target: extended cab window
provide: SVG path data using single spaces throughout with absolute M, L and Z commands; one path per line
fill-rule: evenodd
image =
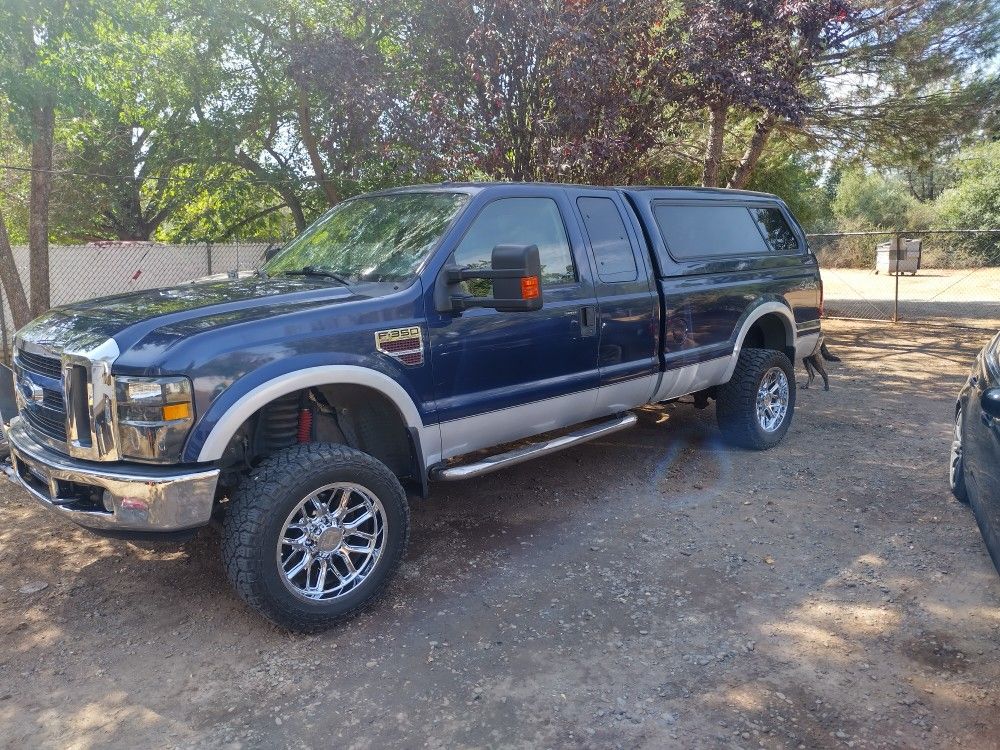
M 770 252 L 749 210 L 745 206 L 674 204 L 660 204 L 654 206 L 654 215 L 662 236 L 671 255 L 678 260 L 742 255 L 763 254 Z
M 491 267 L 492 251 L 495 246 L 505 244 L 538 246 L 542 270 L 542 283 L 548 286 L 576 281 L 576 273 L 572 255 L 558 207 L 551 198 L 503 198 L 488 204 L 476 218 L 454 252 L 454 261 L 459 265 L 477 268 Z M 466 284 L 470 293 L 484 296 L 489 294 L 489 280 L 475 280 Z
M 637 269 L 635 259 L 623 220 L 613 200 L 607 198 L 581 197 L 577 202 L 597 261 L 599 278 L 605 282 L 617 282 L 634 281 L 637 277 Z
M 781 253 L 793 253 L 798 252 L 799 248 L 798 240 L 779 209 L 775 208 L 751 208 L 751 212 L 768 242 L 775 251 Z

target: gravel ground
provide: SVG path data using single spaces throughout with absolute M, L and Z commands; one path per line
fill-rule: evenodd
M 431 501 L 414 501 L 414 538 L 403 569 L 382 603 L 344 627 L 318 636 L 288 636 L 249 614 L 226 588 L 215 534 L 209 530 L 181 548 L 147 549 L 97 538 L 49 515 L 5 481 L 0 491 L 0 747 L 441 747 L 753 747 L 1000 747 L 1000 587 L 969 510 L 950 499 L 945 479 L 953 399 L 987 331 L 934 330 L 829 322 L 828 341 L 845 362 L 830 365 L 833 391 L 800 390 L 795 422 L 783 446 L 763 455 L 721 446 L 711 410 L 675 405 L 644 413 L 638 428 L 488 477 L 438 488 Z

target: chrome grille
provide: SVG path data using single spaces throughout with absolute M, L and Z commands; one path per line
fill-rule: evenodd
M 64 410 L 58 411 L 41 406 L 28 405 L 20 411 L 21 416 L 36 430 L 53 439 L 63 442 L 67 440 Z
M 57 379 L 61 379 L 62 375 L 61 370 L 61 363 L 59 358 L 37 354 L 20 349 L 18 349 L 16 356 L 23 369 L 40 374 L 46 377 Z
M 22 400 L 19 412 L 31 428 L 47 438 L 63 443 L 67 441 L 67 417 L 63 386 L 61 361 L 58 357 L 31 352 L 20 347 L 16 352 L 15 363 L 19 379 L 24 376 L 42 389 L 42 402 Z

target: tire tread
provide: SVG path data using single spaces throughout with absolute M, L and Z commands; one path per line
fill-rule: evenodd
M 271 620 L 291 630 L 310 632 L 331 627 L 355 616 L 370 606 L 382 595 L 392 579 L 391 573 L 404 557 L 409 538 L 409 509 L 404 492 L 398 481 L 382 463 L 365 453 L 345 446 L 330 444 L 312 443 L 294 446 L 280 451 L 266 458 L 244 477 L 229 504 L 223 524 L 222 543 L 222 558 L 226 574 L 239 596 L 252 608 Z M 273 510 L 275 498 L 286 492 L 289 485 L 312 473 L 328 470 L 332 466 L 391 477 L 399 494 L 404 514 L 402 543 L 396 551 L 396 560 L 387 560 L 389 572 L 362 603 L 347 612 L 332 616 L 313 614 L 307 615 L 278 608 L 266 597 L 263 579 L 263 560 L 259 552 L 255 534 L 266 524 L 268 513 Z
M 775 350 L 751 348 L 744 348 L 740 353 L 736 367 L 730 380 L 718 388 L 716 398 L 716 414 L 718 424 L 726 441 L 737 446 L 754 450 L 766 450 L 775 446 L 783 437 L 793 416 L 795 383 L 791 365 L 786 355 Z M 791 399 L 785 425 L 777 441 L 766 440 L 757 428 L 755 414 L 757 393 L 762 371 L 774 365 L 782 366 L 789 377 Z

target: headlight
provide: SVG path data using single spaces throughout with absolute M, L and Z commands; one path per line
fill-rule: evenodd
M 116 381 L 117 418 L 121 455 L 125 457 L 149 461 L 170 463 L 179 460 L 184 441 L 194 421 L 194 410 L 190 380 L 184 377 L 149 378 L 118 376 Z

